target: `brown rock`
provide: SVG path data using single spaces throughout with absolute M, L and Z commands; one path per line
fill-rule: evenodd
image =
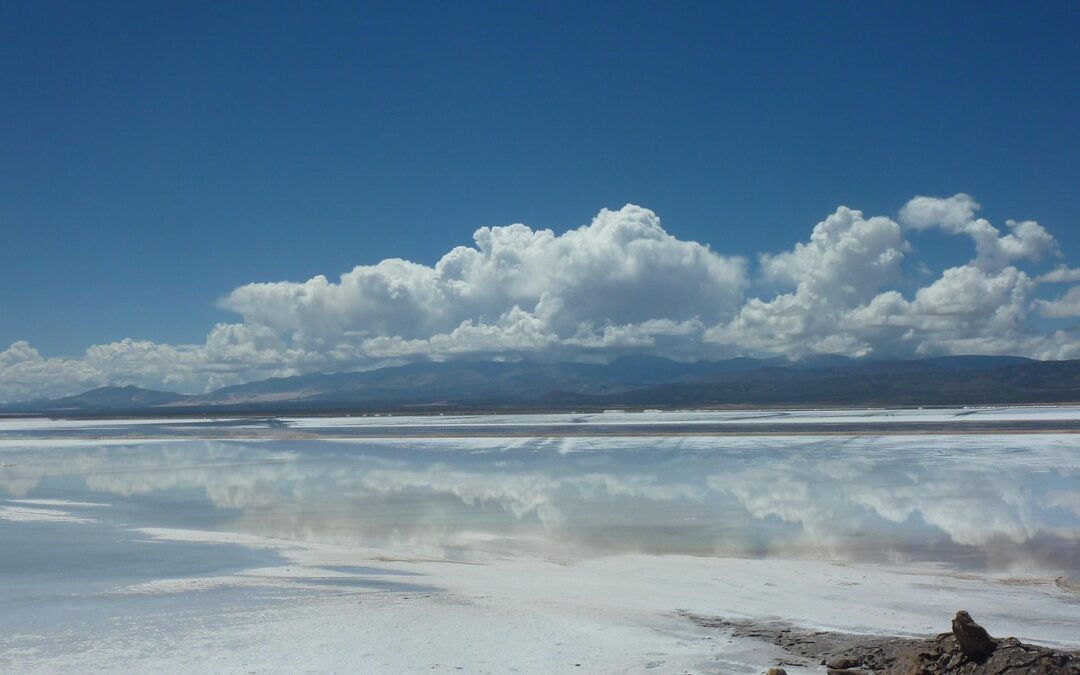
M 788 675 L 785 669 L 781 668 L 774 667 L 769 669 L 766 673 L 766 675 Z
M 858 658 L 846 657 L 839 657 L 827 661 L 825 664 L 828 670 L 842 670 L 855 668 L 861 665 L 862 660 Z
M 800 658 L 825 666 L 830 675 L 991 675 L 1080 675 L 1080 653 L 1053 649 L 1024 643 L 1012 637 L 995 639 L 988 637 L 995 647 L 984 661 L 978 662 L 966 656 L 961 649 L 959 636 L 949 631 L 932 638 L 887 638 L 818 631 L 806 632 L 785 624 L 738 623 L 721 619 L 686 615 L 701 626 L 723 629 L 733 636 L 761 639 L 781 647 Z M 978 627 L 965 612 L 957 617 L 962 633 L 971 626 Z
M 952 630 L 960 649 L 967 658 L 979 663 L 984 662 L 993 652 L 997 646 L 996 642 L 983 627 L 976 623 L 966 611 L 959 610 L 952 621 Z

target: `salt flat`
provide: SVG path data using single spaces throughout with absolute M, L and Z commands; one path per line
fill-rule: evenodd
M 55 443 L 0 433 L 0 667 L 7 672 L 101 671 L 236 672 L 760 672 L 784 657 L 777 648 L 695 625 L 681 614 L 790 621 L 808 627 L 880 634 L 917 634 L 944 631 L 954 610 L 965 608 L 993 632 L 1049 644 L 1080 647 L 1080 436 L 1073 434 L 830 436 L 708 436 L 523 438 L 213 440 L 170 437 L 98 440 L 101 424 Z M 787 667 L 790 672 L 820 672 L 806 663 Z
M 574 424 L 635 425 L 673 424 L 694 425 L 721 423 L 790 424 L 806 424 L 898 422 L 947 422 L 968 419 L 1004 421 L 1057 420 L 1075 420 L 1080 417 L 1080 406 L 990 406 L 984 407 L 914 409 L 868 409 L 669 411 L 576 413 L 418 416 L 414 415 L 283 418 L 287 425 L 294 428 L 325 428 L 341 426 L 410 426 L 436 423 L 442 425 L 471 425 L 528 426 Z

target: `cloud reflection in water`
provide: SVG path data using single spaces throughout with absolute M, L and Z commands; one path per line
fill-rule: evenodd
M 145 519 L 167 515 L 174 525 L 192 501 L 213 504 L 220 520 L 192 524 L 290 539 L 343 543 L 463 558 L 488 555 L 521 554 L 561 558 L 629 552 L 756 556 L 800 556 L 875 562 L 931 561 L 958 568 L 1075 574 L 1080 568 L 1080 461 L 1076 436 L 983 436 L 534 439 L 519 440 L 279 441 L 253 443 L 207 441 L 3 449 L 0 488 L 13 497 L 49 495 L 73 500 L 110 494 L 141 506 Z

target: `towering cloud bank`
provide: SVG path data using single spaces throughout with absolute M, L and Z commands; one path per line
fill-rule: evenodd
M 1067 289 L 1056 299 L 1035 298 L 1037 284 L 1070 284 L 1080 280 L 1080 271 L 1061 266 L 1033 278 L 1026 270 L 1060 254 L 1055 240 L 1039 223 L 1008 221 L 1006 234 L 978 215 L 979 205 L 968 195 L 945 198 L 916 197 L 900 210 L 899 221 L 842 207 L 815 226 L 809 239 L 784 252 L 759 254 L 755 270 L 742 257 L 722 255 L 697 242 L 681 241 L 664 231 L 655 213 L 630 204 L 617 211 L 604 210 L 588 225 L 561 234 L 520 225 L 477 229 L 473 245 L 454 248 L 432 267 L 394 258 L 352 269 L 334 282 L 321 275 L 304 282 L 251 283 L 233 290 L 220 303 L 241 317 L 239 322 L 214 326 L 203 345 L 167 345 L 129 339 L 91 347 L 78 358 L 43 358 L 31 345 L 21 341 L 0 352 L 0 401 L 63 394 L 103 384 L 126 384 L 194 391 L 267 376 L 364 368 L 419 359 L 496 358 L 577 359 L 645 352 L 695 360 L 748 353 L 799 356 L 818 353 L 895 356 L 965 353 L 1023 354 L 1041 358 L 1080 358 L 1080 334 L 1066 329 L 1038 330 L 1033 319 L 1061 321 L 1080 316 L 1080 286 Z M 905 261 L 913 254 L 908 235 L 927 228 L 972 238 L 976 256 L 919 288 L 904 278 Z
M 334 284 L 321 275 L 302 283 L 251 284 L 235 289 L 221 304 L 243 316 L 244 325 L 267 330 L 300 350 L 334 354 L 335 359 L 355 360 L 398 357 L 442 357 L 483 352 L 520 353 L 554 350 L 647 345 L 659 337 L 685 334 L 685 325 L 718 321 L 733 314 L 742 300 L 746 273 L 743 259 L 724 257 L 697 243 L 677 240 L 663 230 L 655 213 L 630 204 L 618 211 L 603 210 L 590 225 L 557 236 L 550 230 L 534 231 L 523 225 L 478 229 L 474 234 L 475 247 L 456 247 L 431 268 L 395 258 L 353 269 Z

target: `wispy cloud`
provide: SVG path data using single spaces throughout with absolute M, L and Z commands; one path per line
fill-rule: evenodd
M 1059 283 L 1080 282 L 1080 269 L 1076 269 L 1070 268 L 1064 265 L 1059 265 L 1055 269 L 1036 278 L 1036 281 L 1040 283 Z

